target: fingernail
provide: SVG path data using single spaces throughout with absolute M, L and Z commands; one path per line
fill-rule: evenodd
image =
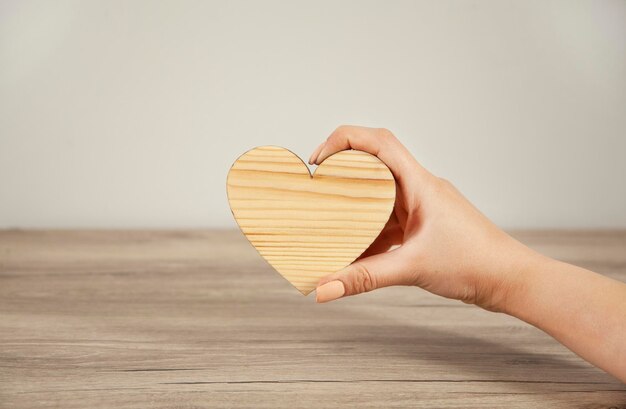
M 337 299 L 341 297 L 345 294 L 345 288 L 343 282 L 336 280 L 324 284 L 316 288 L 316 303 L 323 303 L 331 301 Z

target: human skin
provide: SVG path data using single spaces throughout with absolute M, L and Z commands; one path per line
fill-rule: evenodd
M 394 211 L 380 235 L 362 256 L 348 267 L 321 280 L 316 291 L 316 302 L 322 303 L 392 285 L 417 286 L 438 295 L 476 305 L 490 311 L 509 314 L 542 329 L 584 359 L 626 382 L 626 284 L 579 267 L 548 258 L 527 247 L 501 230 L 468 201 L 451 183 L 432 174 L 420 165 L 392 133 L 385 129 L 341 125 L 311 155 L 309 163 L 318 165 L 329 156 L 341 150 L 355 149 L 374 154 L 389 167 L 397 183 L 397 196 Z

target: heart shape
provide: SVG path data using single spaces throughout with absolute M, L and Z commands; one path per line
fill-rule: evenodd
M 292 152 L 281 147 L 265 146 L 250 150 L 237 159 L 230 170 L 227 179 L 227 193 L 232 212 L 240 228 L 259 253 L 285 278 L 302 293 L 306 295 L 313 291 L 321 278 L 346 267 L 365 251 L 381 232 L 389 218 L 395 202 L 395 183 L 392 173 L 377 157 L 364 152 L 352 150 L 339 152 L 327 158 L 312 175 L 304 162 Z

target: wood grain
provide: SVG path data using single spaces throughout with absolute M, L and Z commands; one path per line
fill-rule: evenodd
M 327 158 L 312 175 L 302 160 L 290 151 L 279 147 L 265 146 L 250 150 L 237 159 L 228 174 L 227 189 L 230 206 L 237 223 L 250 242 L 275 269 L 305 295 L 310 293 L 322 277 L 344 268 L 364 252 L 379 234 L 388 220 L 395 201 L 395 181 L 389 169 L 375 156 L 359 151 L 342 151 Z
M 490 313 L 462 303 L 437 297 L 417 288 L 388 288 L 322 305 L 300 295 L 267 265 L 238 231 L 0 231 L 0 408 L 132 408 L 435 408 L 626 408 L 626 385 L 586 363 L 542 332 L 507 315 Z M 518 232 L 514 236 L 541 252 L 626 281 L 626 231 L 584 232 Z

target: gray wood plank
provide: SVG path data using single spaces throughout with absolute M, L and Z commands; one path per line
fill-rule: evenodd
M 312 296 L 303 297 L 261 259 L 238 231 L 0 231 L 0 407 L 129 407 L 269 407 L 504 407 L 626 407 L 626 385 L 588 364 L 539 330 L 505 315 L 490 313 L 459 302 L 443 299 L 416 288 L 390 288 L 324 305 L 316 305 Z M 626 231 L 568 232 L 534 232 L 513 232 L 519 239 L 547 254 L 626 281 Z

